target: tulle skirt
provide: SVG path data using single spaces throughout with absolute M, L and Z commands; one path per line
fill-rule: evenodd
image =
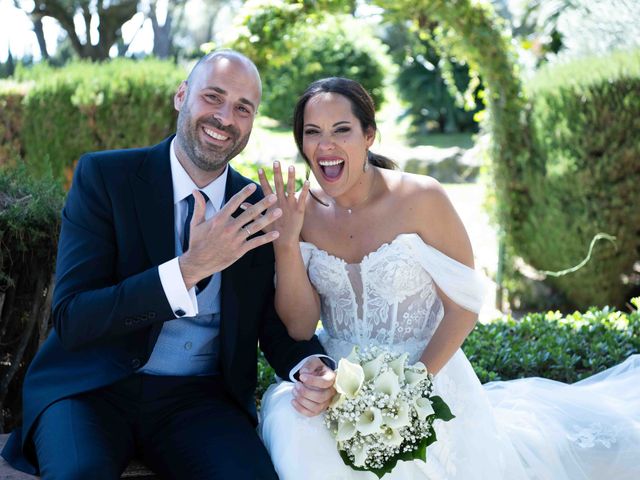
M 383 480 L 438 479 L 490 480 L 496 479 L 515 480 L 633 480 L 640 478 L 640 355 L 634 355 L 618 366 L 571 385 L 539 378 L 532 378 L 481 385 L 464 353 L 460 349 L 435 378 L 433 390 L 447 402 L 456 418 L 448 422 L 435 421 L 434 425 L 438 441 L 427 448 L 427 461 L 400 462 Z M 263 398 L 259 431 L 281 480 L 376 480 L 373 473 L 355 471 L 345 465 L 337 451 L 335 442 L 324 425 L 322 416 L 310 418 L 298 414 L 292 406 L 292 384 L 286 381 L 270 386 Z

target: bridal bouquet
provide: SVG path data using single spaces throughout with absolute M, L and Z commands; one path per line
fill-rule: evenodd
M 420 459 L 426 462 L 426 447 L 437 440 L 432 424 L 435 419 L 447 421 L 454 418 L 445 402 L 439 396 L 432 396 L 432 377 L 421 362 L 407 366 L 407 354 L 394 354 L 376 347 L 362 349 L 355 347 L 348 358 L 339 361 L 335 386 L 337 393 L 325 416 L 325 423 L 336 441 L 338 450 L 345 464 L 356 470 L 371 471 L 380 478 L 393 469 L 399 460 L 409 460 Z

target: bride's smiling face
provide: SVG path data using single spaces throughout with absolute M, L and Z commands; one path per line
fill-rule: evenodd
M 322 92 L 309 99 L 304 109 L 303 140 L 303 151 L 310 164 L 311 169 L 323 190 L 334 199 L 347 193 L 362 179 L 364 164 L 367 160 L 367 152 L 375 137 L 375 130 L 363 131 L 361 123 L 353 113 L 351 103 L 345 96 L 335 93 Z

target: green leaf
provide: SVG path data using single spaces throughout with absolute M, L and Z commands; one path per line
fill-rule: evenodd
M 456 417 L 454 416 L 448 406 L 440 396 L 434 396 L 430 398 L 432 405 L 435 412 L 435 418 L 445 421 L 448 421 Z

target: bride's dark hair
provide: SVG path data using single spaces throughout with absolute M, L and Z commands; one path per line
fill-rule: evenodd
M 359 121 L 364 132 L 372 128 L 375 134 L 377 130 L 375 118 L 375 108 L 373 100 L 367 91 L 357 82 L 343 77 L 329 77 L 312 82 L 298 100 L 295 107 L 293 117 L 293 132 L 297 148 L 308 165 L 310 160 L 303 153 L 303 137 L 304 115 L 305 106 L 311 98 L 320 93 L 337 93 L 348 99 L 351 105 L 352 112 Z M 368 151 L 368 163 L 378 167 L 388 169 L 394 169 L 398 166 L 387 157 Z

